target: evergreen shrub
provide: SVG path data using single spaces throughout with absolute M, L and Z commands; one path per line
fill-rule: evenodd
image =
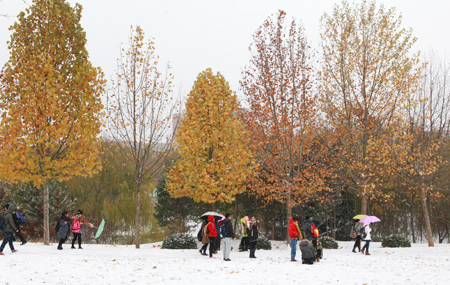
M 411 245 L 410 241 L 406 238 L 402 236 L 390 235 L 392 236 L 390 236 L 383 238 L 382 243 L 382 247 L 387 247 L 391 248 L 400 247 L 411 247 Z
M 272 248 L 271 242 L 266 238 L 264 237 L 259 237 L 258 240 L 256 247 L 259 250 L 271 250 Z
M 162 247 L 162 249 L 197 249 L 197 243 L 195 238 L 187 234 L 183 233 L 178 233 L 167 236 L 163 242 Z
M 338 249 L 338 243 L 332 238 L 327 236 L 323 236 L 319 238 L 319 241 L 324 249 Z

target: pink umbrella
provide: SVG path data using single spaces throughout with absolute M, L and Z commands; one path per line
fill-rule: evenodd
M 374 216 L 368 216 L 363 218 L 358 222 L 363 223 L 370 223 L 379 222 L 381 221 L 378 217 Z

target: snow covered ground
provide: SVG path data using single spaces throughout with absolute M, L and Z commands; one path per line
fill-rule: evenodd
M 56 245 L 49 246 L 29 243 L 24 246 L 14 243 L 19 252 L 12 254 L 7 246 L 4 251 L 5 255 L 0 257 L 0 284 L 127 284 L 131 283 L 140 284 L 273 284 L 387 284 L 450 284 L 450 244 L 439 244 L 434 248 L 428 248 L 426 244 L 415 244 L 410 248 L 382 248 L 380 243 L 372 243 L 369 257 L 351 252 L 352 242 L 339 242 L 340 249 L 334 250 L 324 250 L 324 260 L 313 265 L 303 265 L 299 262 L 290 262 L 290 248 L 282 242 L 273 242 L 273 249 L 269 251 L 260 250 L 256 252 L 257 259 L 248 259 L 248 253 L 235 252 L 240 241 L 236 240 L 233 245 L 234 249 L 231 253 L 232 262 L 224 262 L 221 251 L 216 255 L 217 259 L 213 260 L 199 254 L 198 250 L 161 250 L 158 243 L 143 245 L 139 251 L 132 246 L 94 245 L 85 244 L 83 250 L 71 249 L 67 243 L 62 251 L 56 250 Z M 297 259 L 301 259 L 298 251 Z

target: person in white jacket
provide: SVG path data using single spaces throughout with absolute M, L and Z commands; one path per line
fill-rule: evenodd
M 361 251 L 362 253 L 366 255 L 370 255 L 369 251 L 369 247 L 371 240 L 371 232 L 372 228 L 369 223 L 365 223 L 364 225 L 364 229 L 366 236 L 363 238 L 361 238 L 367 242 L 365 244 Z

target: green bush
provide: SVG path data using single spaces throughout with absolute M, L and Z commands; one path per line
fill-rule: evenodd
M 197 243 L 195 238 L 187 234 L 183 233 L 177 233 L 167 236 L 163 242 L 162 247 L 162 249 L 197 249 Z
M 324 249 L 338 249 L 338 243 L 332 238 L 327 236 L 323 236 L 319 238 L 319 241 Z
M 391 248 L 400 247 L 411 247 L 411 245 L 410 241 L 406 238 L 402 236 L 391 235 L 391 236 L 383 238 L 382 243 L 382 247 L 387 247 Z
M 259 250 L 271 250 L 272 248 L 271 242 L 266 238 L 264 237 L 259 237 L 258 240 L 256 247 Z

